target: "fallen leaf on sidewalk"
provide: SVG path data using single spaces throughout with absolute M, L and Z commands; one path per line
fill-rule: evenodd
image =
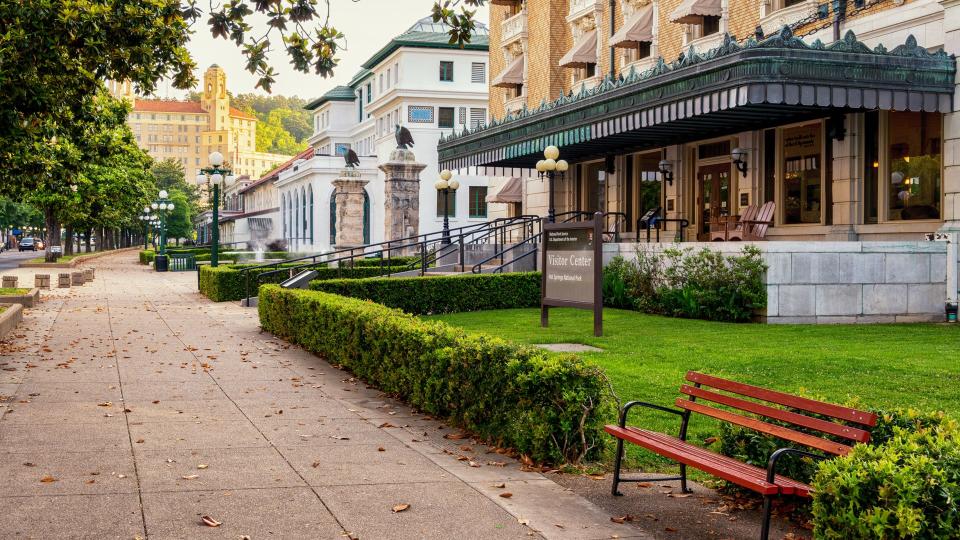
M 380 428 L 395 428 L 396 426 L 388 422 L 385 422 L 378 426 Z
M 615 517 L 611 517 L 610 520 L 615 523 L 622 524 L 634 521 L 634 517 L 631 515 L 625 515 L 623 516 Z
M 409 509 L 410 508 L 410 504 L 397 504 L 392 507 L 392 509 L 393 513 L 397 513 L 405 511 Z
M 199 478 L 199 475 L 195 474 L 191 475 L 186 475 L 181 477 L 181 478 L 186 480 L 190 480 L 194 479 Z
M 52 476 L 48 475 L 43 477 L 40 480 L 41 483 L 50 483 L 55 482 L 58 480 Z
M 502 489 L 506 487 L 505 484 L 506 483 L 500 483 L 492 486 L 493 488 Z
M 385 448 L 383 447 L 378 447 L 378 451 L 381 452 L 385 452 Z
M 513 494 L 509 492 L 506 492 L 499 494 L 500 497 L 505 498 L 510 498 L 514 495 Z
M 201 517 L 203 524 L 210 527 L 219 527 L 222 523 L 211 517 L 206 515 Z
M 197 467 L 197 469 L 207 469 L 208 467 L 208 465 L 206 464 L 198 464 Z
M 464 433 L 453 433 L 446 434 L 442 437 L 449 440 L 460 440 L 469 438 L 469 434 Z
M 107 402 L 99 403 L 98 406 L 103 407 L 109 407 L 113 405 L 112 402 L 108 401 Z
M 321 463 L 322 462 L 316 461 L 312 463 L 312 467 L 315 468 L 319 467 Z

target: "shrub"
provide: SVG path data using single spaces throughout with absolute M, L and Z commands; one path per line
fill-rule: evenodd
M 539 306 L 540 300 L 541 273 L 500 273 L 494 274 L 466 274 L 450 276 L 435 276 L 403 278 L 343 279 L 310 282 L 310 289 L 341 295 L 369 300 L 413 314 L 432 314 Z
M 239 301 L 244 297 L 246 284 L 245 280 L 249 279 L 250 295 L 256 295 L 256 288 L 258 284 L 269 283 L 279 283 L 291 277 L 288 272 L 280 272 L 268 275 L 262 275 L 278 268 L 268 267 L 241 272 L 244 268 L 256 268 L 257 264 L 233 264 L 229 265 L 220 265 L 215 268 L 208 265 L 200 266 L 200 292 L 215 302 L 232 301 Z M 312 269 L 318 272 L 318 279 L 329 279 L 349 277 L 354 278 L 381 276 L 385 271 L 396 272 L 402 268 L 390 268 L 382 269 L 378 267 L 348 268 L 338 268 L 321 267 Z M 278 266 L 282 269 L 287 269 L 299 266 L 299 262 Z
M 471 334 L 438 321 L 425 321 L 383 305 L 321 292 L 286 289 L 268 284 L 260 289 L 259 308 L 261 327 L 351 370 L 355 375 L 437 417 L 441 417 L 484 438 L 545 462 L 575 461 L 597 455 L 606 441 L 601 421 L 613 413 L 601 370 L 572 355 L 554 355 L 536 348 L 522 346 L 482 334 Z
M 705 248 L 696 253 L 691 249 L 666 249 L 662 253 L 638 247 L 636 259 L 631 261 L 617 257 L 605 268 L 604 285 L 612 297 L 604 303 L 617 307 L 631 307 L 642 311 L 678 317 L 737 322 L 749 321 L 756 310 L 766 306 L 766 288 L 763 278 L 766 267 L 762 260 L 760 250 L 754 246 L 745 246 L 741 255 L 727 256 Z
M 139 263 L 145 265 L 149 265 L 154 261 L 155 257 L 155 252 L 152 250 L 141 250 L 139 253 Z
M 813 484 L 815 491 L 813 499 L 814 533 L 817 538 L 853 540 L 906 538 L 917 539 L 956 539 L 960 528 L 960 431 L 955 422 L 941 419 L 939 425 L 917 428 L 892 427 L 890 439 L 883 445 L 857 445 L 849 455 L 821 463 Z
M 390 258 L 370 257 L 357 259 L 353 261 L 353 266 L 381 266 L 381 261 L 385 265 L 389 262 L 389 266 L 406 266 L 420 262 L 420 256 L 395 256 Z M 351 264 L 347 261 L 342 261 L 338 264 L 342 266 L 348 266 Z

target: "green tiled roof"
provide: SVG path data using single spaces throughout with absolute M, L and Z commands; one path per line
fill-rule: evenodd
M 347 85 L 351 87 L 351 88 L 355 88 L 369 76 L 370 76 L 372 72 L 369 69 L 361 68 L 361 70 L 356 74 L 354 76 Z
M 335 87 L 319 98 L 311 102 L 303 107 L 307 110 L 314 110 L 324 103 L 331 101 L 353 101 L 355 97 L 354 89 L 349 86 L 340 85 Z
M 447 27 L 441 23 L 433 23 L 430 16 L 420 20 L 405 32 L 394 38 L 362 65 L 363 68 L 370 69 L 375 67 L 388 56 L 401 47 L 453 49 L 474 50 L 489 50 L 489 37 L 487 27 L 481 23 L 477 23 L 470 43 L 465 43 L 462 48 L 456 44 L 449 44 L 450 37 L 447 33 Z

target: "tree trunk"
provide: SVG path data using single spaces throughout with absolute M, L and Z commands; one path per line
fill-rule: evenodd
M 74 255 L 74 246 L 73 237 L 74 233 L 73 226 L 68 224 L 65 228 L 65 238 L 64 255 Z
M 96 251 L 102 251 L 104 244 L 104 239 L 103 230 L 101 227 L 97 227 L 94 234 L 95 238 Z
M 46 230 L 46 245 L 45 262 L 55 262 L 59 256 L 57 253 L 54 253 L 53 246 L 61 246 L 60 229 L 60 225 L 55 210 L 51 205 L 44 208 L 44 218 Z

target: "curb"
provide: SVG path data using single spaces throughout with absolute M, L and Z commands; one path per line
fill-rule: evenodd
M 23 312 L 24 307 L 20 304 L 14 304 L 0 303 L 0 307 L 6 308 L 0 315 L 0 340 L 4 339 L 22 320 Z
M 26 294 L 18 295 L 0 296 L 0 304 L 5 305 L 21 305 L 24 307 L 33 307 L 40 302 L 40 288 L 32 288 Z
M 19 264 L 18 268 L 74 268 L 84 263 L 102 256 L 113 254 L 122 253 L 133 250 L 138 250 L 140 247 L 128 247 L 119 249 L 97 252 L 87 255 L 81 255 L 65 263 L 33 263 L 27 262 Z

